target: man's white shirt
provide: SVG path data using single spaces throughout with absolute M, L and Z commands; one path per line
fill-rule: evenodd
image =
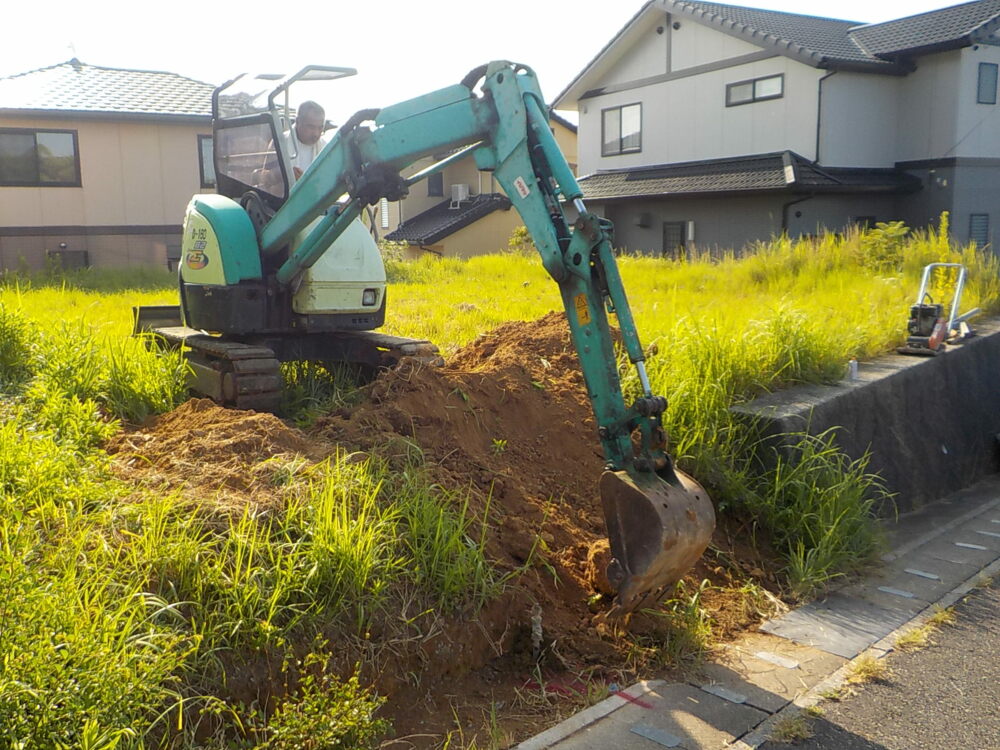
M 291 166 L 299 168 L 304 172 L 311 164 L 326 145 L 326 141 L 322 136 L 313 144 L 309 145 L 301 143 L 298 138 L 294 128 L 290 131 L 285 133 L 286 142 L 288 143 L 288 152 Z

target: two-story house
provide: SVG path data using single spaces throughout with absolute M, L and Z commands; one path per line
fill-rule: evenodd
M 649 0 L 556 99 L 553 106 L 579 112 L 579 168 L 588 205 L 615 221 L 618 247 L 671 256 L 686 246 L 741 249 L 746 243 L 787 232 L 793 236 L 843 228 L 846 224 L 901 219 L 913 226 L 927 226 L 944 210 L 951 212 L 951 227 L 958 240 L 992 244 L 1000 211 L 1000 118 L 997 97 L 1000 62 L 1000 0 L 980 0 L 883 23 L 869 24 L 691 0 Z
M 0 268 L 40 268 L 53 254 L 69 265 L 165 265 L 179 253 L 181 222 L 185 207 L 194 193 L 213 188 L 211 105 L 212 85 L 169 73 L 93 66 L 74 60 L 0 80 Z

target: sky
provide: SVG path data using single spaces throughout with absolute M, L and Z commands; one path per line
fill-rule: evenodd
M 167 0 L 157 3 L 114 0 L 49 0 L 42 10 L 28 2 L 6 2 L 0 41 L 0 77 L 68 61 L 72 56 L 92 65 L 172 72 L 215 84 L 247 71 L 290 73 L 309 63 L 357 68 L 359 76 L 325 84 L 328 95 L 335 90 L 335 103 L 324 97 L 330 119 L 344 118 L 360 108 L 385 106 L 460 81 L 468 71 L 492 59 L 508 59 L 534 68 L 547 100 L 553 100 L 643 5 L 645 0 L 505 0 L 493 4 L 477 0 L 375 0 L 331 3 Z M 867 22 L 887 20 L 956 4 L 945 0 L 748 0 L 732 4 Z

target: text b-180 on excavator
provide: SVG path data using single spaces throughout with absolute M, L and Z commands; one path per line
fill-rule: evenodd
M 558 285 L 596 419 L 606 463 L 600 490 L 612 555 L 607 577 L 617 591 L 617 610 L 628 613 L 680 578 L 702 555 L 714 528 L 714 509 L 704 489 L 672 466 L 661 421 L 667 401 L 651 392 L 639 339 L 613 254 L 611 223 L 586 210 L 580 189 L 549 128 L 545 105 L 534 74 L 528 67 L 499 60 L 470 72 L 460 83 L 383 109 L 360 111 L 343 124 L 298 181 L 292 181 L 286 133 L 290 127 L 289 90 L 297 82 L 353 75 L 352 69 L 311 66 L 288 78 L 243 76 L 218 87 L 213 96 L 215 166 L 219 195 L 195 195 L 185 215 L 180 268 L 180 307 L 137 308 L 136 331 L 153 331 L 160 342 L 184 347 L 191 369 L 191 389 L 236 408 L 274 409 L 281 392 L 280 361 L 315 360 L 387 366 L 405 355 L 436 359 L 434 344 L 375 333 L 385 320 L 386 276 L 376 244 L 358 218 L 366 206 L 404 198 L 411 184 L 472 153 L 479 168 L 493 173 L 525 223 L 547 271 Z M 625 350 L 638 373 L 643 393 L 630 407 L 625 405 L 607 313 L 616 314 Z M 408 179 L 399 173 L 422 157 L 452 152 L 450 156 Z M 562 205 L 570 204 L 579 216 L 570 227 Z

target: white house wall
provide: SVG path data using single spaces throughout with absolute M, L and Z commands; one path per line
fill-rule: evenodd
M 638 24 L 636 28 L 630 31 L 629 37 L 634 40 L 631 45 L 623 44 L 624 50 L 618 59 L 608 65 L 606 74 L 601 77 L 602 85 L 614 85 L 627 83 L 668 72 L 670 48 L 669 43 L 670 39 L 666 13 L 655 13 L 648 16 Z M 661 29 L 663 33 L 658 33 L 656 29 Z
M 957 105 L 956 141 L 952 152 L 945 156 L 989 158 L 1000 158 L 1000 104 L 977 104 L 979 63 L 1000 64 L 1000 47 L 983 45 L 978 45 L 963 49 L 960 54 Z
M 755 45 L 680 16 L 672 16 L 672 21 L 680 23 L 681 28 L 676 30 L 668 25 L 671 66 L 673 72 L 697 66 L 721 61 L 761 51 L 762 47 Z
M 784 57 L 766 59 L 586 99 L 580 102 L 579 155 L 581 176 L 600 170 L 636 167 L 646 165 L 729 157 L 791 149 L 811 159 L 815 151 L 818 80 L 822 72 Z M 642 152 L 606 157 L 601 156 L 601 112 L 605 108 L 642 102 Z M 785 94 L 783 98 L 726 108 L 726 84 L 784 73 Z
M 898 89 L 901 81 L 898 77 L 838 71 L 823 81 L 822 104 L 822 131 L 819 160 L 824 166 L 863 167 L 892 167 L 897 160 L 897 123 L 899 104 Z
M 958 86 L 961 64 L 961 51 L 953 51 L 919 58 L 917 71 L 900 79 L 898 91 L 897 161 L 909 161 L 925 159 L 941 158 L 952 155 L 957 141 L 957 111 L 961 93 Z

